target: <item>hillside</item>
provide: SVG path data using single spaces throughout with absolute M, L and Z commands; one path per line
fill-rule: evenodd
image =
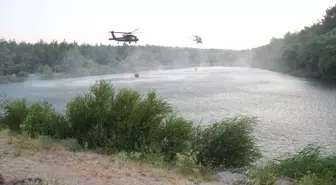
M 281 72 L 289 73 L 295 75 L 305 77 L 310 77 L 334 81 L 336 80 L 336 28 L 336 5 L 327 9 L 323 19 L 310 26 L 307 26 L 298 32 L 292 33 L 289 32 L 285 34 L 283 38 L 272 38 L 269 44 L 252 49 L 253 53 L 253 57 L 252 66 L 255 67 Z
M 76 184 L 100 185 L 105 184 L 118 185 L 122 184 L 157 185 L 183 185 L 190 180 L 172 171 L 152 167 L 147 164 L 136 163 L 134 162 L 88 152 L 76 153 L 71 152 L 57 148 L 49 148 L 50 144 L 40 145 L 38 149 L 32 140 L 26 141 L 23 145 L 18 139 L 14 139 L 12 143 L 9 143 L 9 138 L 5 136 L 0 136 L 0 171 L 4 176 L 7 181 L 29 177 L 39 177 L 53 185 Z M 217 182 L 207 184 L 217 185 Z

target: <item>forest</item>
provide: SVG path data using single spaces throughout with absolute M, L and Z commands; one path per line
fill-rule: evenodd
M 0 84 L 3 83 L 23 81 L 29 77 L 43 79 L 50 79 L 87 76 L 94 75 L 100 75 L 161 69 L 170 69 L 186 67 L 211 66 L 245 66 L 269 70 L 286 73 L 297 76 L 322 79 L 332 81 L 336 81 L 336 5 L 327 9 L 322 19 L 311 25 L 305 27 L 300 31 L 291 33 L 291 32 L 286 33 L 283 38 L 272 38 L 268 44 L 255 48 L 244 50 L 204 49 L 175 47 L 170 47 L 147 45 L 143 46 L 121 45 L 105 45 L 101 44 L 91 45 L 65 41 L 60 42 L 54 41 L 48 43 L 42 40 L 35 43 L 19 42 L 12 40 L 0 39 Z
M 253 52 L 252 67 L 261 68 L 269 70 L 287 73 L 297 76 L 303 77 L 316 78 L 335 82 L 336 78 L 336 5 L 328 8 L 322 18 L 310 26 L 306 26 L 300 31 L 292 33 L 289 32 L 285 34 L 283 38 L 272 38 L 269 44 L 252 49 Z
M 208 49 L 184 48 L 156 46 L 151 45 L 141 46 L 134 46 L 125 44 L 115 46 L 98 44 L 94 45 L 84 44 L 79 44 L 75 42 L 69 43 L 66 41 L 59 42 L 55 41 L 48 43 L 41 40 L 37 43 L 17 42 L 13 40 L 0 39 L 0 84 L 10 82 L 21 81 L 30 77 L 38 77 L 41 79 L 48 79 L 89 76 L 141 71 L 142 70 L 171 69 L 185 67 L 214 66 L 251 65 L 246 63 L 246 61 L 251 61 L 251 53 L 247 51 L 236 51 L 230 50 Z

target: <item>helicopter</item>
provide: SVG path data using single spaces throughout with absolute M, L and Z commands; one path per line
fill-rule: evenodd
M 112 34 L 112 38 L 109 38 L 109 40 L 114 40 L 118 42 L 119 45 L 119 42 L 129 42 L 130 45 L 132 41 L 133 42 L 137 43 L 137 42 L 139 39 L 133 34 L 131 33 L 133 33 L 138 30 L 139 30 L 139 28 L 131 32 L 118 32 L 110 31 L 108 32 Z M 116 38 L 115 33 L 123 33 L 122 37 L 117 37 Z
M 197 35 L 193 35 L 194 38 L 196 38 L 192 41 L 196 41 L 197 44 L 202 43 L 203 43 L 202 40 L 202 38 L 201 37 Z

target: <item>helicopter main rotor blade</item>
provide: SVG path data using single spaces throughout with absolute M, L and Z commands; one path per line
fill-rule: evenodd
M 140 29 L 138 28 L 133 31 L 128 33 L 130 34 Z

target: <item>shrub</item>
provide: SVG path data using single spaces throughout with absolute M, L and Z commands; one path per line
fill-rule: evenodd
M 16 132 L 21 133 L 21 127 L 24 123 L 25 119 L 29 112 L 29 108 L 26 99 L 20 99 L 22 100 L 17 100 L 5 102 L 4 107 L 4 116 L 3 121 L 6 126 L 12 131 Z
M 277 175 L 274 168 L 268 164 L 266 166 L 260 167 L 253 166 L 254 168 L 248 172 L 249 177 L 252 179 L 253 179 L 254 184 L 261 185 L 263 185 L 274 184 L 279 177 Z M 251 180 L 249 179 L 245 179 L 249 182 Z
M 24 71 L 20 71 L 17 75 L 17 77 L 28 77 L 29 75 L 29 73 Z
M 39 135 L 43 135 L 48 136 L 59 139 L 67 138 L 71 136 L 71 129 L 69 124 L 63 115 L 56 113 L 55 110 L 51 104 L 45 101 L 40 102 L 36 102 L 29 106 L 29 111 L 27 115 L 23 125 L 22 130 L 26 132 L 30 137 L 34 138 Z
M 139 92 L 130 90 L 122 89 L 118 94 L 115 99 L 114 105 L 112 109 L 113 111 L 111 117 L 115 120 L 116 126 L 117 147 L 128 152 L 150 152 L 157 138 L 155 134 L 160 127 L 160 125 L 165 118 L 171 113 L 171 108 L 169 104 L 163 101 L 158 98 L 155 92 L 149 92 L 146 97 L 142 97 Z
M 336 173 L 336 159 L 333 155 L 328 157 L 321 154 L 321 147 L 310 144 L 300 151 L 292 156 L 288 156 L 284 159 L 280 160 L 277 159 L 273 161 L 268 162 L 265 166 L 261 167 L 257 167 L 252 170 L 248 174 L 255 184 L 273 184 L 277 180 L 284 177 L 288 177 L 295 180 L 297 185 L 331 185 L 335 183 Z
M 3 117 L 0 113 L 0 131 L 1 131 L 6 128 L 6 127 L 3 121 Z
M 40 136 L 35 140 L 36 146 L 36 147 L 41 148 L 47 149 L 58 148 L 64 149 L 75 152 L 79 151 L 83 151 L 83 148 L 79 145 L 75 139 L 71 139 L 55 140 L 47 136 Z
M 145 98 L 139 92 L 126 89 L 122 89 L 117 93 L 111 84 L 102 80 L 91 87 L 89 93 L 77 97 L 68 103 L 66 115 L 73 129 L 75 135 L 82 146 L 87 143 L 89 148 L 104 148 L 105 151 L 113 152 L 117 151 L 136 152 L 149 152 L 157 137 L 152 133 L 156 133 L 162 121 L 171 111 L 169 104 L 157 98 L 156 92 L 149 92 Z
M 47 135 L 52 137 L 62 139 L 70 135 L 71 129 L 69 124 L 63 115 L 56 113 L 52 105 L 45 101 L 40 102 L 36 102 L 30 105 L 27 102 L 25 98 L 21 100 L 7 101 L 4 107 L 5 112 L 1 121 L 12 131 L 19 133 L 25 132 L 31 137 L 35 137 L 39 135 Z
M 172 107 L 166 102 L 158 98 L 154 90 L 143 95 L 138 91 L 127 89 L 122 89 L 118 91 L 109 83 L 105 81 L 101 81 L 90 87 L 90 92 L 78 96 L 68 102 L 65 115 L 56 113 L 52 105 L 47 102 L 37 102 L 29 105 L 25 99 L 7 102 L 5 106 L 4 122 L 10 130 L 19 132 L 23 131 L 31 137 L 47 136 L 44 141 L 45 146 L 51 146 L 53 139 L 75 141 L 76 145 L 69 144 L 74 150 L 78 148 L 93 149 L 100 152 L 108 153 L 125 152 L 132 156 L 139 153 L 139 158 L 151 159 L 153 155 L 157 156 L 157 160 L 162 159 L 178 162 L 178 156 L 184 156 L 182 161 L 190 167 L 185 168 L 193 171 L 200 166 L 216 168 L 236 168 L 248 165 L 260 157 L 259 151 L 255 145 L 254 137 L 251 135 L 254 118 L 238 117 L 224 120 L 206 128 L 195 127 L 192 122 L 173 115 Z
M 253 118 L 243 117 L 235 117 L 233 118 L 227 119 L 214 124 L 211 126 L 201 130 L 202 131 L 197 132 L 194 145 L 193 146 L 196 154 L 197 162 L 203 165 L 215 168 L 237 168 L 247 166 L 261 157 L 260 153 L 255 143 L 255 138 L 251 135 L 252 131 L 252 125 L 257 121 Z
M 185 118 L 171 116 L 171 117 L 164 121 L 162 125 L 161 126 L 160 133 L 158 134 L 160 139 L 159 140 L 161 145 L 160 148 L 160 152 L 161 152 L 165 155 L 166 159 L 167 160 L 171 161 L 175 159 L 177 154 L 179 153 L 181 154 L 187 151 L 190 147 L 190 142 L 192 138 L 193 124 L 192 122 L 184 119 Z
M 69 122 L 66 117 L 62 114 L 58 113 L 56 113 L 52 115 L 52 120 L 51 118 L 49 124 L 48 122 L 47 130 L 44 131 L 44 134 L 49 136 L 53 138 L 54 139 L 72 139 L 74 138 L 73 133 L 73 131 Z
M 306 175 L 301 178 L 297 180 L 297 184 L 300 185 L 334 185 L 335 183 L 335 174 L 327 170 L 326 169 L 325 173 L 321 174 L 319 174 L 319 176 L 315 174 L 310 174 Z
M 330 156 L 326 157 L 321 154 L 321 146 L 316 146 L 309 144 L 296 154 L 292 156 L 288 156 L 285 160 L 276 160 L 279 162 L 274 162 L 272 165 L 279 177 L 280 176 L 285 176 L 290 177 L 296 179 L 302 178 L 307 175 L 315 174 L 319 177 L 325 176 L 326 172 L 334 174 L 333 178 L 336 177 L 336 156 Z
M 47 102 L 43 101 L 45 102 L 41 102 L 33 103 L 33 104 L 29 106 L 28 113 L 26 117 L 23 125 L 22 130 L 26 132 L 29 136 L 34 138 L 39 135 L 48 135 L 49 125 L 55 117 L 55 112 L 52 106 L 52 105 Z

